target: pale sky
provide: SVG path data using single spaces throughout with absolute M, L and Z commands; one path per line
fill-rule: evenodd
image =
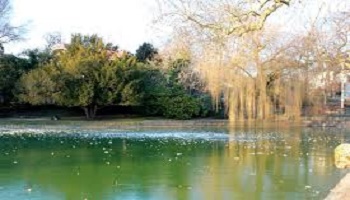
M 12 19 L 15 24 L 27 24 L 27 32 L 25 41 L 5 45 L 5 49 L 6 53 L 19 53 L 25 49 L 39 47 L 43 47 L 45 43 L 44 37 L 47 33 L 54 32 L 59 32 L 62 34 L 64 41 L 69 41 L 71 33 L 93 34 L 96 33 L 104 38 L 106 42 L 112 42 L 122 48 L 133 52 L 144 42 L 150 42 L 157 46 L 161 33 L 154 29 L 152 22 L 156 14 L 155 10 L 155 5 L 153 0 L 29 0 L 12 0 L 13 14 Z
M 70 35 L 74 33 L 91 34 L 95 33 L 104 38 L 105 42 L 111 42 L 126 50 L 133 52 L 144 42 L 149 42 L 158 47 L 165 42 L 171 31 L 164 27 L 155 26 L 152 22 L 157 15 L 156 0 L 12 0 L 13 14 L 12 19 L 15 24 L 27 24 L 27 33 L 25 36 L 26 40 L 5 45 L 5 52 L 17 54 L 26 49 L 40 48 L 44 47 L 45 43 L 44 36 L 51 32 L 60 32 L 65 42 L 69 41 Z M 295 28 L 301 25 L 300 21 L 313 21 L 321 6 L 323 12 L 327 13 L 331 12 L 348 11 L 350 8 L 350 0 L 307 0 L 302 4 L 294 8 L 290 7 L 286 7 L 273 14 L 268 21 L 279 24 L 282 26 L 291 26 Z

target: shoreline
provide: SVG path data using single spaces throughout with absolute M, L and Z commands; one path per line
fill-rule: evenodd
M 310 128 L 336 128 L 341 129 L 350 128 L 350 116 L 327 116 L 303 117 L 297 120 L 276 119 L 262 120 L 252 120 L 231 122 L 226 119 L 203 118 L 187 120 L 178 120 L 150 117 L 115 117 L 107 116 L 109 117 L 99 118 L 95 120 L 87 120 L 82 117 L 63 117 L 62 120 L 52 120 L 48 117 L 33 117 L 27 118 L 23 117 L 5 118 L 0 118 L 0 126 L 57 126 L 61 125 L 70 126 L 76 126 L 108 128 L 119 128 L 142 127 L 158 127 L 160 128 L 173 127 L 229 127 L 246 128 L 244 127 L 255 128 L 289 127 Z
M 350 197 L 350 173 L 349 173 L 345 175 L 334 188 L 333 188 L 325 199 L 326 200 L 342 200 L 349 199 Z

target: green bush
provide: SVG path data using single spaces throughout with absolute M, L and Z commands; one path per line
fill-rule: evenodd
M 207 94 L 203 94 L 198 97 L 197 98 L 198 103 L 199 101 L 200 107 L 200 117 L 206 117 L 210 115 L 212 111 L 212 104 L 211 100 L 212 102 L 210 95 Z
M 199 115 L 201 107 L 200 102 L 195 98 L 185 94 L 184 95 L 178 96 L 171 98 L 169 97 L 165 98 L 164 104 L 162 105 L 163 107 L 163 115 L 168 118 L 179 119 L 183 119 L 181 120 L 187 119 L 191 119 L 191 118 Z

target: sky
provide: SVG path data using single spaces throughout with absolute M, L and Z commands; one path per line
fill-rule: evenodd
M 5 52 L 17 54 L 28 48 L 42 48 L 45 44 L 45 35 L 54 32 L 61 32 L 64 41 L 68 42 L 71 34 L 75 33 L 90 34 L 97 34 L 105 39 L 106 42 L 111 42 L 126 50 L 133 52 L 144 42 L 152 42 L 155 46 L 159 45 L 162 32 L 154 28 L 154 24 L 152 22 L 156 16 L 156 6 L 153 0 L 60 0 L 12 0 L 12 7 L 13 9 L 12 20 L 14 24 L 26 24 L 27 32 L 25 35 L 26 40 L 5 45 Z
M 13 11 L 12 18 L 13 24 L 21 25 L 25 24 L 27 29 L 25 36 L 26 40 L 5 45 L 5 53 L 9 53 L 20 54 L 24 49 L 41 48 L 45 46 L 45 37 L 48 33 L 59 32 L 61 33 L 65 42 L 69 41 L 71 34 L 77 33 L 88 34 L 97 34 L 103 37 L 106 42 L 111 42 L 117 45 L 122 49 L 133 52 L 144 42 L 152 43 L 155 47 L 159 47 L 164 43 L 171 32 L 168 28 L 157 26 L 153 22 L 158 13 L 157 11 L 156 0 L 12 0 L 12 5 Z M 299 26 L 303 27 L 299 22 L 312 21 L 319 12 L 319 8 L 322 7 L 322 12 L 326 13 L 343 11 L 350 9 L 350 1 L 346 0 L 308 0 L 293 9 L 292 6 L 281 9 L 270 17 L 269 21 L 279 24 L 284 27 L 288 25 L 294 28 Z M 297 4 L 297 1 L 293 1 Z

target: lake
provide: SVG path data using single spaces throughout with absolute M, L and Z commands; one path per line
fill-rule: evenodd
M 275 128 L 261 129 L 239 128 L 234 129 L 213 127 L 197 128 L 175 128 L 163 129 L 151 128 L 130 130 L 106 129 L 89 129 L 66 127 L 58 128 L 34 126 L 5 126 L 0 129 L 0 199 L 20 200 L 27 199 L 36 200 L 77 199 L 107 199 L 139 200 L 216 199 L 253 199 L 323 199 L 334 186 L 348 171 L 336 169 L 334 165 L 333 149 L 342 142 L 350 142 L 350 133 L 340 129 Z

